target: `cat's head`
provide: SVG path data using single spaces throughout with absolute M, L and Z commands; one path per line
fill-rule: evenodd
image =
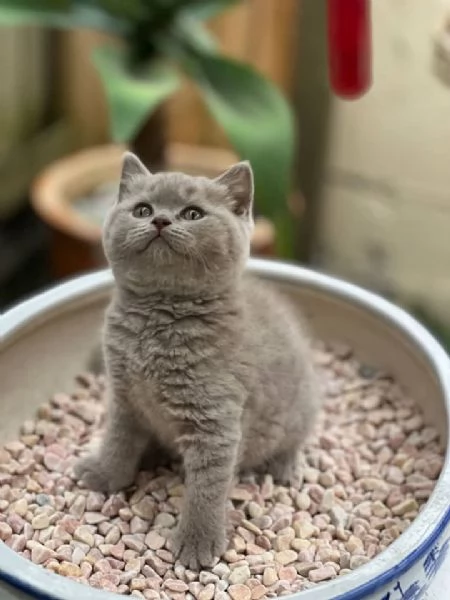
M 253 197 L 253 177 L 251 168 L 248 162 L 237 163 L 217 178 L 195 177 L 180 173 L 165 173 L 151 174 L 134 154 L 127 152 L 124 157 L 120 186 L 117 200 L 106 218 L 103 234 L 104 250 L 118 282 L 136 287 L 155 286 L 160 289 L 182 289 L 201 285 L 226 284 L 239 276 L 249 255 L 251 233 L 253 229 L 252 207 Z

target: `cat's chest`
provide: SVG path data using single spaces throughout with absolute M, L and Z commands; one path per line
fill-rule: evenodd
M 175 373 L 185 372 L 190 370 L 211 356 L 211 351 L 214 346 L 211 334 L 200 320 L 192 317 L 188 317 L 174 321 L 165 322 L 162 318 L 157 318 L 153 315 L 146 318 L 122 318 L 118 315 L 110 319 L 107 325 L 107 337 L 112 338 L 113 342 L 114 352 L 125 367 L 126 371 L 140 377 L 145 381 L 152 380 L 163 381 Z

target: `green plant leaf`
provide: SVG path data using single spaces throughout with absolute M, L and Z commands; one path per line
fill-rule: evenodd
M 184 48 L 188 47 L 190 51 L 214 52 L 217 48 L 217 42 L 212 34 L 199 19 L 195 18 L 190 15 L 185 14 L 181 14 L 175 21 L 165 41 L 169 43 L 179 44 L 182 53 Z
M 162 61 L 152 61 L 148 64 L 142 66 L 136 74 L 132 73 L 128 63 L 126 50 L 121 48 L 108 46 L 99 48 L 94 52 L 94 62 L 102 80 L 108 101 L 110 113 L 112 135 L 117 142 L 128 142 L 135 136 L 145 121 L 155 109 L 179 87 L 180 80 L 176 71 L 171 65 Z
M 0 26 L 21 26 L 36 25 L 66 29 L 84 28 L 95 29 L 121 35 L 127 31 L 127 24 L 125 20 L 118 19 L 99 8 L 93 5 L 85 5 L 81 2 L 72 0 L 0 0 Z
M 206 20 L 215 16 L 226 10 L 239 2 L 241 0 L 192 0 L 184 10 L 185 13 L 202 20 Z
M 187 69 L 200 88 L 209 110 L 224 130 L 231 143 L 242 158 L 250 160 L 255 174 L 255 194 L 258 208 L 264 215 L 271 217 L 287 210 L 286 203 L 289 191 L 294 148 L 295 130 L 292 111 L 289 105 L 275 85 L 250 67 L 218 55 L 197 52 L 186 64 Z
M 38 11 L 41 10 L 67 10 L 73 4 L 73 0 L 0 0 L 0 7 L 13 7 L 17 9 L 33 9 Z
M 122 18 L 131 19 L 139 19 L 144 17 L 148 11 L 146 4 L 146 0 L 93 0 L 105 10 L 112 15 L 118 16 Z

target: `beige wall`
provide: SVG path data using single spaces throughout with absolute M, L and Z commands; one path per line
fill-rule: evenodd
M 374 0 L 373 7 L 374 85 L 369 94 L 355 102 L 334 101 L 332 125 L 324 191 L 320 242 L 326 267 L 339 274 L 385 290 L 394 289 L 410 299 L 426 300 L 431 307 L 450 322 L 450 87 L 445 87 L 432 72 L 433 33 L 449 0 Z

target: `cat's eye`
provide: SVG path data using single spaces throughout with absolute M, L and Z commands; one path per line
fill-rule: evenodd
M 139 218 L 145 218 L 149 217 L 153 214 L 153 210 L 151 206 L 149 204 L 143 203 L 138 203 L 133 209 L 132 213 L 134 217 Z
M 183 219 L 192 221 L 201 219 L 205 216 L 205 212 L 200 208 L 193 206 L 189 207 L 188 207 L 181 212 L 181 215 Z

